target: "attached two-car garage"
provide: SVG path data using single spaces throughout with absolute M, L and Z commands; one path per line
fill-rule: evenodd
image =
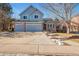
M 43 31 L 43 22 L 15 22 L 15 31 L 18 32 L 22 32 L 26 31 L 27 32 L 39 32 Z

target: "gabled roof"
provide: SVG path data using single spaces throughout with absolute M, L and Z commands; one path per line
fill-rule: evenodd
M 33 8 L 35 10 L 29 14 L 31 14 L 35 12 L 35 11 L 39 11 L 43 16 L 43 13 L 39 10 L 31 5 L 28 7 L 22 12 L 19 14 L 21 15 L 30 8 Z

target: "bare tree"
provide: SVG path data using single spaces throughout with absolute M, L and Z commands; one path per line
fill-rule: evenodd
M 60 19 L 62 19 L 65 24 L 67 28 L 67 33 L 71 32 L 70 31 L 70 24 L 71 18 L 75 15 L 73 14 L 74 12 L 75 7 L 79 4 L 73 3 L 48 3 L 46 4 L 42 4 L 43 7 L 50 12 L 52 13 L 50 14 L 54 14 Z
M 9 20 L 11 19 L 12 9 L 10 4 L 8 3 L 0 3 L 0 28 L 1 26 L 0 30 L 4 31 L 8 30 L 9 22 L 10 24 Z

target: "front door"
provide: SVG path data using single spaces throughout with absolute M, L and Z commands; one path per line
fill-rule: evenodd
M 52 31 L 52 24 L 48 24 L 48 30 L 51 31 Z
M 46 28 L 46 24 L 43 24 L 43 29 L 45 32 Z

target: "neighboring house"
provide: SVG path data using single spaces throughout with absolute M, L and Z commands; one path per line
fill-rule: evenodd
M 71 19 L 71 32 L 79 32 L 79 15 L 76 16 Z
M 32 6 L 30 6 L 24 10 L 20 15 L 20 19 L 19 20 L 15 20 L 15 26 L 14 26 L 14 29 L 16 32 L 41 32 L 41 31 L 51 31 L 51 32 L 59 32 L 60 31 L 66 32 L 67 31 L 67 28 L 65 22 L 63 20 L 60 20 L 60 21 L 59 20 L 57 21 L 57 20 L 53 20 L 52 18 L 43 18 L 44 17 L 44 14 L 41 11 L 36 8 Z M 78 22 L 79 18 L 78 18 L 79 16 L 76 19 L 77 19 L 77 22 L 75 22 L 75 18 L 72 18 L 72 20 L 74 20 L 74 21 L 71 22 L 70 31 L 78 31 L 79 29 L 78 28 L 79 28 L 79 23 L 77 23 Z M 76 24 L 74 25 L 74 24 Z M 75 26 L 75 25 L 77 25 Z
M 70 20 L 68 21 L 63 20 L 59 20 L 58 24 L 57 22 L 56 30 L 57 30 L 61 32 L 62 30 L 62 32 L 66 32 L 67 30 L 67 26 L 71 27 L 70 28 L 70 30 L 69 28 L 70 32 L 79 32 L 79 15 L 75 16 Z M 57 29 L 57 27 L 58 27 L 58 28 Z

